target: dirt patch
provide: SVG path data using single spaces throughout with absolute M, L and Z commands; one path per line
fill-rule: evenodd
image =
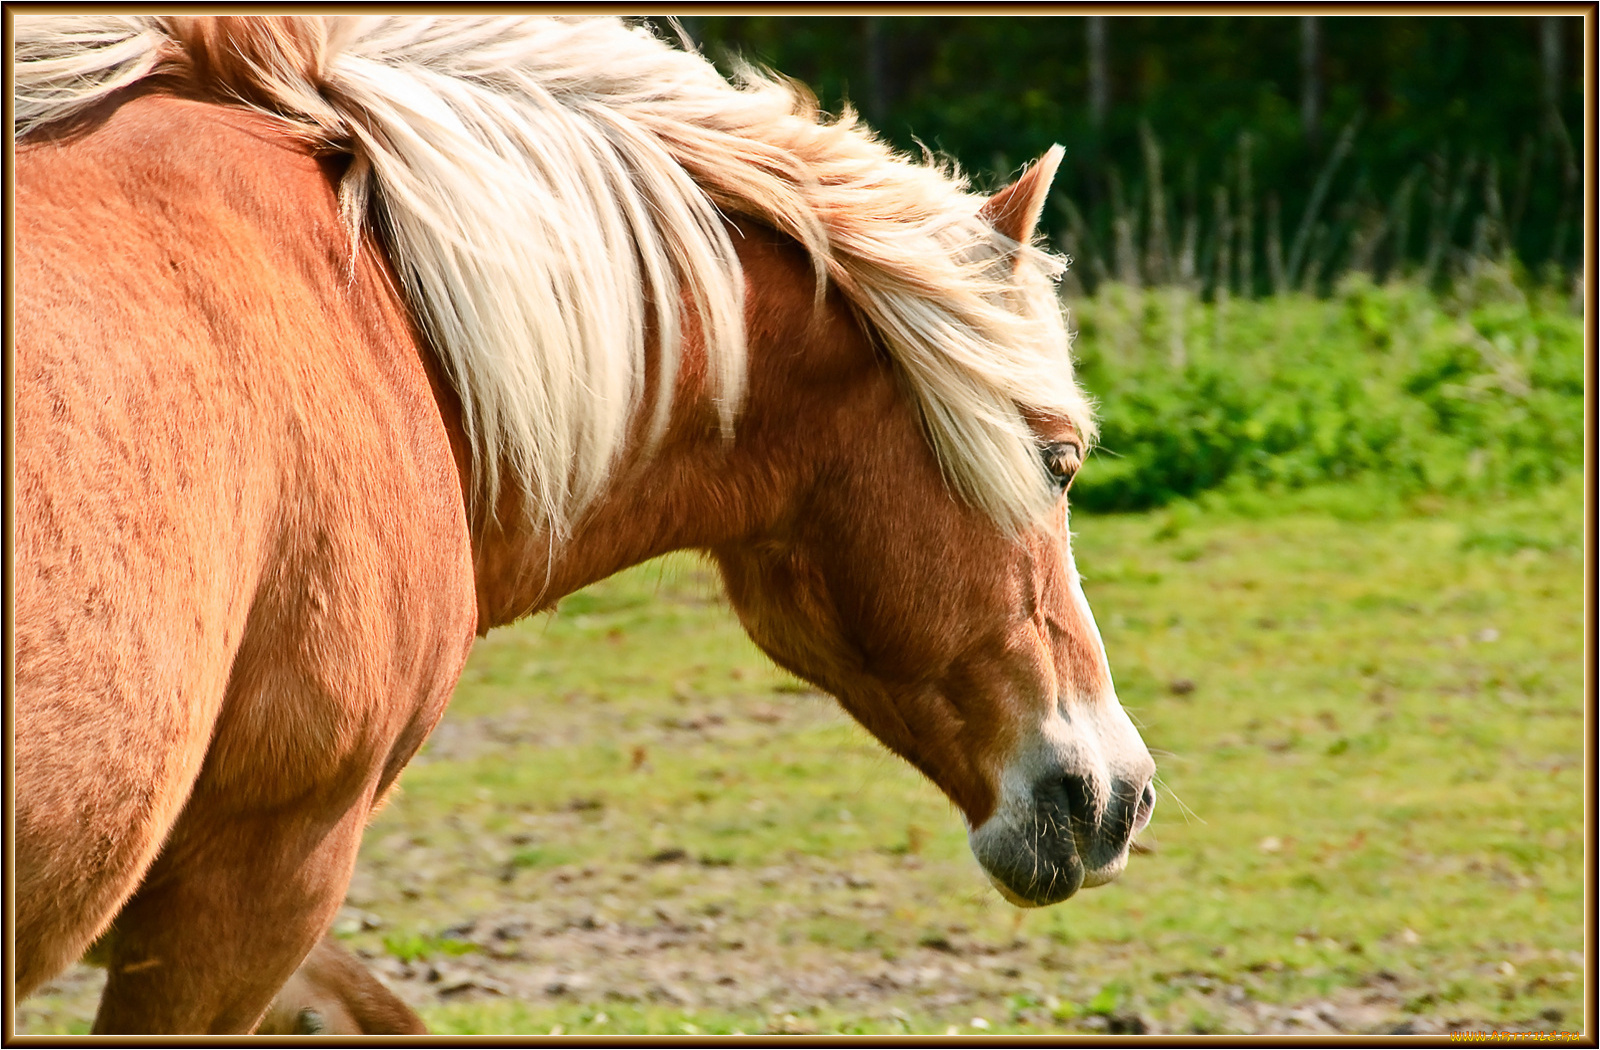
M 1411 983 L 1386 973 L 1315 1000 L 1281 1003 L 1266 999 L 1272 973 L 1222 980 L 1203 974 L 1161 974 L 1163 1007 L 1153 1010 L 1138 989 L 1112 1008 L 1084 1010 L 1098 989 L 1050 937 L 1021 935 L 995 942 L 959 927 L 926 931 L 907 952 L 827 944 L 793 935 L 796 928 L 869 929 L 889 919 L 904 878 L 922 867 L 917 857 L 885 858 L 873 869 L 839 870 L 811 859 L 755 870 L 697 862 L 681 850 L 627 865 L 561 867 L 508 883 L 503 904 L 440 923 L 421 941 L 383 941 L 390 924 L 381 913 L 395 897 L 363 871 L 355 888 L 373 907 L 345 906 L 335 925 L 383 981 L 420 1011 L 453 1003 L 516 1001 L 537 1009 L 583 1005 L 599 1016 L 621 1004 L 756 1018 L 767 1032 L 818 1031 L 812 1017 L 847 1016 L 886 1032 L 968 1030 L 974 1018 L 993 1029 L 1036 1032 L 1361 1034 L 1394 1033 L 1430 1034 L 1481 1027 L 1475 1019 L 1406 1008 L 1416 992 Z M 40 1033 L 87 1025 L 103 980 L 102 972 L 78 965 L 18 1008 L 18 1033 Z M 755 913 L 739 914 L 735 903 L 764 889 L 784 889 L 787 899 Z M 1525 1026 L 1550 1029 L 1563 1019 L 1540 1017 Z

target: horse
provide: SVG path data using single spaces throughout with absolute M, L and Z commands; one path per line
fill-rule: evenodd
M 948 162 L 899 156 L 846 112 L 825 118 L 804 88 L 748 67 L 727 78 L 694 51 L 616 18 L 175 17 L 55 14 L 15 17 L 15 993 L 24 998 L 98 941 L 108 964 L 95 1032 L 250 1032 L 304 959 L 313 985 L 342 964 L 326 935 L 349 881 L 364 825 L 442 714 L 474 639 L 623 568 L 680 548 L 708 555 L 747 634 L 778 664 L 829 693 L 875 737 L 930 778 L 961 812 L 978 863 L 1008 902 L 1039 907 L 1116 878 L 1154 803 L 1151 757 L 1123 710 L 1071 555 L 1066 490 L 1095 437 L 1053 282 L 1064 264 L 1032 241 L 1061 147 L 985 197 Z

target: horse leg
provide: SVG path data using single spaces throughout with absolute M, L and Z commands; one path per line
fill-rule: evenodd
M 159 861 L 114 922 L 106 984 L 93 1032 L 248 1033 L 256 1026 L 272 999 L 329 926 L 344 896 L 370 804 L 370 790 L 357 804 L 329 807 L 302 804 L 298 812 L 274 806 L 257 812 L 239 812 L 193 800 Z
M 277 996 L 255 1034 L 426 1034 L 427 1028 L 412 1009 L 372 975 L 368 969 L 330 934 L 321 939 Z
M 79 663 L 101 673 L 94 691 L 75 692 L 56 683 L 66 675 L 40 663 L 36 623 L 19 623 L 15 820 L 15 994 L 20 1001 L 81 956 L 137 890 L 185 806 L 204 756 L 213 721 L 202 704 L 146 702 L 135 683 L 141 674 L 156 677 L 139 666 L 120 673 L 105 669 L 117 656 L 86 642 L 71 650 Z M 170 687 L 169 696 L 221 694 L 225 666 L 201 669 Z M 109 697 L 114 704 L 151 711 L 152 718 L 106 717 L 86 697 Z
M 359 1034 L 428 1034 L 423 1020 L 379 979 L 330 932 L 321 939 L 276 996 L 254 1035 Z M 96 941 L 80 961 L 102 969 L 108 966 L 114 936 L 109 933 Z

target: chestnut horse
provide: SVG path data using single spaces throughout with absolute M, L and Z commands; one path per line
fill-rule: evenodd
M 102 938 L 109 971 L 95 1030 L 249 1032 L 329 927 L 350 878 L 364 824 L 442 713 L 474 638 L 627 566 L 679 548 L 708 552 L 750 637 L 778 663 L 829 692 L 885 745 L 924 772 L 963 812 L 975 856 L 1008 901 L 1044 905 L 1116 877 L 1153 803 L 1153 763 L 1118 701 L 1070 553 L 1064 492 L 1093 435 L 1052 283 L 1061 263 L 1030 244 L 1060 148 L 988 200 L 971 194 L 953 169 L 899 158 L 847 114 L 826 122 L 799 88 L 747 70 L 731 84 L 701 58 L 613 18 L 171 18 L 65 14 L 15 18 L 15 981 L 24 997 Z

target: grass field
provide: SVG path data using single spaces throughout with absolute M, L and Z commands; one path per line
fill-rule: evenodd
M 565 600 L 559 611 L 480 642 L 445 721 L 370 830 L 339 930 L 441 1032 L 692 1032 L 1400 1031 L 1524 1027 L 1574 1031 L 1582 1026 L 1583 763 L 1581 486 L 1576 480 L 1499 504 L 1422 504 L 1366 521 L 1351 490 L 1300 498 L 1301 510 L 1262 516 L 1179 505 L 1153 514 L 1075 517 L 1077 553 L 1123 698 L 1163 768 L 1156 817 L 1123 879 L 1052 908 L 1023 913 L 1001 902 L 969 857 L 960 818 L 941 795 L 819 696 L 774 668 L 743 638 L 706 566 L 686 555 L 647 564 Z M 20 1031 L 84 1030 L 97 976 L 78 969 L 21 1008 Z

